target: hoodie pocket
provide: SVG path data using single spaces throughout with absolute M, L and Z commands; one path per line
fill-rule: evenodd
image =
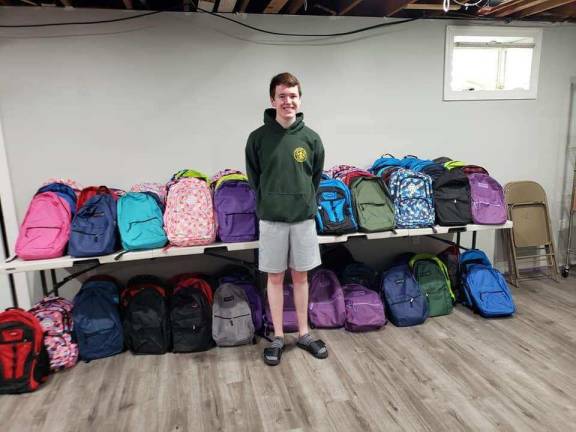
M 262 218 L 269 220 L 293 220 L 304 219 L 310 216 L 309 214 L 309 204 L 304 193 L 294 193 L 270 192 L 266 194 L 266 200 L 261 204 L 262 208 Z

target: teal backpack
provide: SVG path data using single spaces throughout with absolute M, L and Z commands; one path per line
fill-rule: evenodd
M 448 314 L 452 312 L 455 297 L 452 291 L 448 271 L 444 263 L 434 255 L 430 254 L 416 254 L 411 259 L 409 264 L 414 276 L 428 300 L 429 312 L 430 317 Z
M 130 192 L 118 199 L 117 210 L 118 226 L 122 243 L 122 246 L 125 251 L 134 250 L 142 250 L 162 247 L 168 242 L 167 237 L 163 227 L 163 207 L 160 200 L 154 193 L 148 192 Z

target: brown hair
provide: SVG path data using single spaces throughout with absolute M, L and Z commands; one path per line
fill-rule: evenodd
M 269 88 L 271 100 L 275 98 L 275 92 L 276 86 L 281 85 L 288 87 L 298 86 L 299 96 L 303 95 L 302 94 L 301 86 L 299 80 L 295 76 L 288 72 L 284 72 L 277 75 L 273 77 L 270 83 L 270 88 Z

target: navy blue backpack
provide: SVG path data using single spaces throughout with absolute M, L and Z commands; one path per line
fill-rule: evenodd
M 476 249 L 471 249 L 461 254 L 460 261 L 460 267 L 464 297 L 463 303 L 485 318 L 510 316 L 515 313 L 516 307 L 510 290 L 502 274 L 492 266 L 491 262 L 483 251 Z
M 117 218 L 117 208 L 116 203 L 112 195 L 104 194 L 98 194 L 89 199 L 79 210 L 72 222 L 71 231 L 68 248 L 69 255 L 76 257 L 86 257 L 104 255 L 112 253 L 117 249 L 118 241 Z
M 80 358 L 86 361 L 107 357 L 122 352 L 124 343 L 123 336 L 123 328 L 119 313 L 119 288 L 117 284 L 112 278 L 102 277 L 93 277 L 84 283 L 73 301 L 74 307 L 72 313 L 76 337 L 78 343 Z
M 339 235 L 354 232 L 358 230 L 358 226 L 356 222 L 352 205 L 352 200 L 350 191 L 344 182 L 338 179 L 331 179 L 324 176 L 320 183 L 316 196 L 318 207 L 318 211 L 316 215 L 317 230 L 319 234 L 326 234 Z
M 411 272 L 408 264 L 401 264 L 394 266 L 383 274 L 381 284 L 381 294 L 386 310 L 386 315 L 390 322 L 399 327 L 412 326 L 422 324 L 428 317 L 428 302 L 419 285 Z

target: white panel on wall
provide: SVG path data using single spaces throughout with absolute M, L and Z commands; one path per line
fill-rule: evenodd
M 269 106 L 268 82 L 276 72 L 291 71 L 302 80 L 304 121 L 321 135 L 326 149 L 326 167 L 343 162 L 367 167 L 381 153 L 415 154 L 425 158 L 448 156 L 484 166 L 502 183 L 530 178 L 542 184 L 548 192 L 555 229 L 559 228 L 561 192 L 556 167 L 563 166 L 568 115 L 566 86 L 576 71 L 576 25 L 544 25 L 539 91 L 537 100 L 443 102 L 442 97 L 445 30 L 445 20 L 420 20 L 340 38 L 295 38 L 264 35 L 203 14 L 163 13 L 141 19 L 101 25 L 26 29 L 0 29 L 0 109 L 18 216 L 22 218 L 29 200 L 40 183 L 50 177 L 72 178 L 84 185 L 103 184 L 124 188 L 141 181 L 167 181 L 172 173 L 182 168 L 194 168 L 210 174 L 221 168 L 244 168 L 244 146 L 249 132 L 261 125 L 263 110 Z M 332 33 L 380 23 L 381 19 L 243 15 L 235 18 L 254 26 L 278 31 Z M 0 18 L 2 24 L 95 20 L 118 17 L 118 11 L 12 8 Z M 479 244 L 492 252 L 496 235 L 487 231 L 479 236 Z

